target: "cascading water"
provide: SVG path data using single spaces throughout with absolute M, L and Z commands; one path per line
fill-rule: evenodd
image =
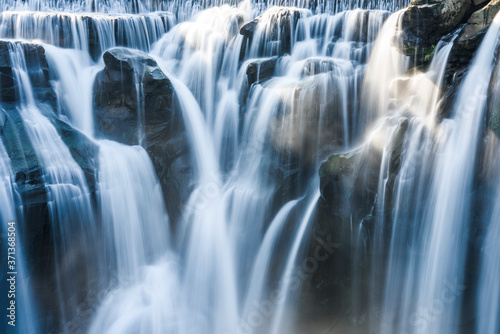
M 0 197 L 2 205 L 0 207 L 0 217 L 3 221 L 2 226 L 2 245 L 9 245 L 7 249 L 2 250 L 1 254 L 5 264 L 2 268 L 7 274 L 1 285 L 9 293 L 2 297 L 2 301 L 12 309 L 10 300 L 15 300 L 18 304 L 18 311 L 17 318 L 8 318 L 10 322 L 16 323 L 20 330 L 20 332 L 31 333 L 37 332 L 37 324 L 35 311 L 32 305 L 31 287 L 30 287 L 26 272 L 22 243 L 19 237 L 17 214 L 15 204 L 15 185 L 11 180 L 11 172 L 10 160 L 3 144 L 0 140 Z M 13 273 L 16 273 L 19 280 L 17 283 L 17 291 L 11 288 Z M 9 324 L 5 323 L 2 327 L 5 333 L 9 331 Z M 5 303 L 7 297 L 9 298 L 9 302 Z M 11 298 L 17 294 L 17 297 Z
M 0 102 L 0 216 L 2 226 L 15 219 L 20 228 L 18 248 L 19 332 L 160 333 L 184 334 L 287 333 L 495 333 L 498 329 L 498 255 L 494 248 L 498 233 L 498 180 L 493 171 L 499 162 L 484 155 L 498 150 L 494 125 L 500 115 L 491 110 L 498 101 L 489 97 L 495 89 L 499 18 L 495 18 L 464 77 L 448 73 L 458 60 L 452 56 L 463 27 L 450 30 L 423 60 L 407 55 L 405 17 L 410 1 L 272 0 L 129 1 L 109 0 L 80 1 L 0 0 Z M 462 315 L 473 308 L 475 319 L 463 327 Z M 478 252 L 469 232 L 480 230 L 477 239 L 484 249 Z M 477 297 L 463 290 L 473 284 Z M 484 221 L 480 229 L 475 226 L 477 217 Z M 478 274 L 469 273 L 477 261 Z M 8 229 L 2 229 L 2 248 Z M 488 176 L 495 185 L 485 186 Z

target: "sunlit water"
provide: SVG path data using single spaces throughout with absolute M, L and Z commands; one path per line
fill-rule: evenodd
M 373 209 L 375 221 L 370 243 L 365 242 L 366 227 L 358 221 L 351 227 L 357 249 L 351 258 L 368 262 L 373 272 L 368 275 L 368 285 L 381 294 L 364 301 L 379 312 L 378 319 L 368 321 L 372 333 L 458 333 L 462 304 L 472 192 L 490 81 L 494 72 L 495 51 L 498 45 L 498 18 L 490 28 L 458 92 L 450 118 L 438 123 L 443 75 L 456 34 L 437 44 L 431 66 L 422 73 L 408 73 L 410 59 L 397 51 L 393 42 L 401 28 L 401 11 L 409 1 L 293 1 L 283 2 L 241 1 L 158 2 L 154 1 L 30 1 L 1 1 L 0 37 L 33 41 L 44 46 L 57 105 L 40 104 L 33 92 L 22 42 L 9 41 L 9 53 L 20 100 L 15 106 L 42 170 L 51 227 L 59 237 L 54 243 L 56 290 L 53 295 L 60 310 L 57 321 L 65 331 L 82 309 L 81 291 L 96 291 L 100 298 L 85 299 L 91 316 L 82 320 L 80 331 L 94 333 L 177 333 L 182 334 L 293 333 L 300 310 L 300 286 L 309 282 L 296 279 L 297 264 L 305 255 L 320 199 L 318 168 L 331 153 L 348 151 L 361 145 L 373 145 L 381 154 L 377 201 Z M 170 79 L 186 129 L 192 166 L 191 192 L 178 219 L 172 220 L 167 212 L 158 176 L 145 148 L 94 137 L 93 84 L 98 72 L 105 68 L 100 55 L 113 46 L 124 46 L 147 52 Z M 498 187 L 496 183 L 489 203 L 479 281 L 477 333 L 495 333 L 498 329 L 498 255 L 493 248 L 498 232 Z M 57 119 L 69 123 L 95 147 L 95 191 L 89 188 L 86 172 L 78 164 L 57 128 Z M 0 216 L 5 222 L 22 216 L 22 202 L 16 195 L 8 152 L 0 145 Z M 30 300 L 29 279 L 21 269 L 18 278 L 23 286 L 23 333 L 44 332 Z M 81 252 L 78 263 L 86 286 L 70 281 L 64 258 L 72 252 Z M 432 307 L 451 283 L 457 294 L 439 311 Z M 240 34 L 240 27 L 262 13 L 251 40 Z M 355 307 L 351 317 L 355 323 L 364 308 Z M 400 161 L 400 169 L 394 179 L 394 154 Z M 139 123 L 138 143 L 142 145 L 145 129 Z M 354 283 L 352 297 L 355 306 L 359 297 Z M 257 69 L 253 82 L 249 82 L 252 66 Z M 276 35 L 276 25 L 287 26 Z M 352 272 L 355 278 L 363 277 L 363 272 Z M 137 96 L 141 98 L 141 84 L 137 84 Z M 276 4 L 300 7 L 272 7 Z

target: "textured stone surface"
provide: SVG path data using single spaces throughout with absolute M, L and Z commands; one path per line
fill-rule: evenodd
M 155 167 L 156 172 L 161 183 L 168 211 L 173 221 L 180 213 L 181 208 L 190 191 L 188 179 L 191 173 L 188 141 L 182 115 L 172 84 L 169 79 L 161 70 L 154 59 L 142 52 L 123 48 L 114 48 L 104 53 L 103 57 L 106 67 L 96 77 L 94 85 L 94 110 L 96 122 L 95 126 L 97 135 L 131 145 L 141 144 L 147 151 Z M 139 138 L 139 134 L 143 134 L 143 138 Z

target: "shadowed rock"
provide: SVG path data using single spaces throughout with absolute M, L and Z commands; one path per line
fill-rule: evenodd
M 103 57 L 106 67 L 97 74 L 94 85 L 94 110 L 96 122 L 95 126 L 97 135 L 106 138 L 130 145 L 136 145 L 141 144 L 147 151 L 151 158 L 162 187 L 168 212 L 174 220 L 180 213 L 181 207 L 189 194 L 188 181 L 191 172 L 190 163 L 188 141 L 182 116 L 172 84 L 169 79 L 161 70 L 154 59 L 142 52 L 123 48 L 114 48 L 104 53 Z
M 252 48 L 252 44 L 255 43 L 258 50 L 258 56 L 271 56 L 287 54 L 291 52 L 293 38 L 292 34 L 296 27 L 299 19 L 308 15 L 309 11 L 303 9 L 283 7 L 272 7 L 261 15 L 241 27 L 240 32 L 245 38 L 242 48 L 246 48 L 247 43 Z M 243 49 L 241 54 L 245 55 L 245 49 Z

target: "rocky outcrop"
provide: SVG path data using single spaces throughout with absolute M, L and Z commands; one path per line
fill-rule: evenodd
M 311 13 L 308 10 L 285 7 L 272 7 L 261 15 L 241 27 L 240 32 L 245 38 L 243 48 L 249 45 L 250 50 L 255 48 L 259 56 L 272 56 L 286 54 L 291 52 L 293 38 L 292 34 L 297 25 L 298 19 Z M 245 49 L 243 49 L 241 55 L 245 55 Z
M 346 114 L 345 110 L 354 110 L 354 100 L 345 98 L 346 91 L 353 91 L 359 83 L 354 68 L 350 62 L 338 59 L 328 65 L 333 70 L 313 75 L 306 75 L 296 83 L 284 82 L 282 86 L 265 88 L 274 90 L 279 98 L 277 116 L 271 123 L 272 142 L 276 150 L 281 156 L 292 157 L 300 161 L 304 165 L 315 165 L 319 156 L 323 158 L 325 153 L 334 151 L 343 145 L 349 136 L 348 129 L 352 129 L 352 112 Z M 315 61 L 311 59 L 309 66 L 305 61 L 304 70 L 310 74 L 314 67 Z
M 494 18 L 500 9 L 500 0 L 492 0 L 484 7 L 474 12 L 467 21 L 467 22 L 464 28 L 461 32 L 457 41 L 460 48 L 467 50 L 475 50 L 479 45 L 483 37 Z
M 246 71 L 248 86 L 251 86 L 252 84 L 261 82 L 270 79 L 274 74 L 274 73 L 278 59 L 278 57 L 272 57 L 270 58 L 260 59 L 252 61 L 248 64 Z
M 494 18 L 500 9 L 500 0 L 434 0 L 430 1 L 420 0 L 414 0 L 403 14 L 402 21 L 403 32 L 399 41 L 401 52 L 412 57 L 418 64 L 423 63 L 429 63 L 432 58 L 435 45 L 445 36 L 452 33 L 458 35 L 455 41 L 453 50 L 450 56 L 450 66 L 445 80 L 447 84 L 451 83 L 450 73 L 457 72 L 468 65 Z
M 360 222 L 370 216 L 376 203 L 379 186 L 380 169 L 382 165 L 383 152 L 385 148 L 387 161 L 385 163 L 387 169 L 384 172 L 385 184 L 384 195 L 385 203 L 381 203 L 390 213 L 392 206 L 392 196 L 394 183 L 400 171 L 403 146 L 409 121 L 406 117 L 402 117 L 396 120 L 389 120 L 379 127 L 375 136 L 382 142 L 374 141 L 370 142 L 359 148 L 349 152 L 331 155 L 321 166 L 319 171 L 320 181 L 320 189 L 325 206 L 324 208 L 328 208 L 329 215 L 333 216 L 337 222 Z
M 372 292 L 368 275 L 376 271 L 384 272 L 385 268 L 372 268 L 370 262 L 373 252 L 371 248 L 378 211 L 382 207 L 379 199 L 384 198 L 386 202 L 384 206 L 386 210 L 383 214 L 390 218 L 393 206 L 392 201 L 395 181 L 400 171 L 403 144 L 408 126 L 408 119 L 403 118 L 387 120 L 376 129 L 372 138 L 377 138 L 349 152 L 334 154 L 324 161 L 319 169 L 321 197 L 318 204 L 318 212 L 312 228 L 312 237 L 308 252 L 308 256 L 317 260 L 317 269 L 312 274 L 311 284 L 307 286 L 302 298 L 311 298 L 310 309 L 317 313 L 348 317 L 354 322 L 358 321 L 353 318 L 353 293 L 356 294 L 359 305 L 367 305 L 368 297 Z M 380 195 L 380 180 L 381 172 L 384 178 L 385 193 Z M 363 322 L 355 324 L 362 329 Z M 383 163 L 388 168 L 381 171 Z M 319 260 L 317 254 L 324 255 Z M 357 259 L 357 254 L 364 254 Z M 384 243 L 389 246 L 389 240 Z M 385 149 L 385 161 L 383 162 Z M 390 229 L 390 223 L 386 226 Z
M 449 33 L 456 28 L 463 19 L 471 6 L 471 0 L 414 0 L 404 13 L 402 19 L 402 24 L 404 28 L 404 32 L 402 38 L 403 52 L 408 55 L 414 56 L 416 49 L 425 49 L 437 43 L 441 37 Z
M 96 122 L 95 126 L 97 134 L 101 137 L 114 140 L 129 145 L 141 144 L 148 152 L 152 160 L 161 183 L 169 213 L 174 220 L 179 215 L 182 204 L 187 198 L 189 193 L 188 184 L 184 178 L 190 175 L 189 152 L 187 137 L 180 108 L 171 81 L 161 70 L 154 59 L 142 52 L 123 48 L 114 48 L 104 53 L 103 57 L 106 67 L 97 74 L 94 85 L 94 110 Z
M 12 68 L 12 53 L 18 52 L 25 57 L 27 73 L 31 82 L 34 96 L 40 102 L 46 102 L 55 107 L 55 94 L 49 81 L 49 67 L 46 59 L 45 50 L 40 44 L 12 41 L 0 40 L 0 102 L 14 103 L 20 101 L 19 90 L 19 83 L 15 78 Z
M 454 39 L 453 47 L 450 53 L 443 80 L 443 98 L 438 116 L 438 120 L 448 117 L 452 110 L 457 88 L 460 84 L 469 67 L 470 63 L 482 40 L 496 15 L 500 10 L 500 0 L 468 0 L 464 1 L 458 0 L 434 0 L 430 1 L 414 0 L 407 10 L 403 13 L 402 22 L 403 31 L 399 40 L 399 48 L 401 52 L 412 57 L 413 66 L 427 67 L 434 54 L 435 47 L 440 40 L 449 40 Z

